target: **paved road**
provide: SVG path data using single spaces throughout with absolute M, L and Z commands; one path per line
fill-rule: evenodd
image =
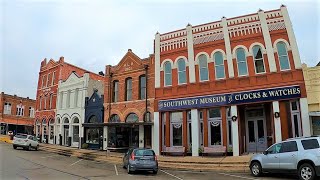
M 136 173 L 132 175 L 128 175 L 125 170 L 120 165 L 96 162 L 84 160 L 73 157 L 68 157 L 42 151 L 27 151 L 20 149 L 14 151 L 10 144 L 0 142 L 0 179 L 7 180 L 15 179 L 20 180 L 30 180 L 57 179 L 61 180 L 68 179 L 75 179 L 79 180 L 86 179 L 90 180 L 109 179 L 115 180 L 128 179 L 138 180 L 145 179 L 185 180 L 203 179 L 204 180 L 249 180 L 289 180 L 296 179 L 296 177 L 292 177 L 285 175 L 270 176 L 261 178 L 253 178 L 247 173 L 235 173 L 213 172 L 194 172 L 188 171 L 166 170 L 159 170 L 158 174 L 154 175 L 151 173 Z

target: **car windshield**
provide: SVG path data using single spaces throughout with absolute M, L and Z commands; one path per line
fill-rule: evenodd
M 27 135 L 20 135 L 22 134 L 14 136 L 17 138 L 26 139 L 27 137 Z
M 152 150 L 137 150 L 134 152 L 136 156 L 154 156 L 154 151 Z

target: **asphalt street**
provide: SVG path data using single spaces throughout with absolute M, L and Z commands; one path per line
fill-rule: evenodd
M 140 172 L 128 175 L 126 171 L 120 164 L 114 164 L 101 162 L 97 162 L 79 159 L 74 157 L 68 157 L 43 151 L 26 151 L 22 149 L 14 150 L 11 144 L 8 144 L 0 142 L 0 179 L 3 180 L 32 180 L 57 179 L 61 180 L 68 179 L 75 179 L 79 180 L 86 179 L 91 180 L 108 179 L 113 180 L 130 179 L 137 180 L 144 179 L 189 180 L 243 180 L 292 180 L 298 178 L 294 176 L 282 175 L 272 175 L 256 178 L 252 177 L 249 173 L 238 173 L 216 172 L 204 172 L 184 171 L 161 169 L 161 166 L 157 175 L 150 173 Z

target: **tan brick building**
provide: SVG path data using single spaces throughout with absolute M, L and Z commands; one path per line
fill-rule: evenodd
M 15 133 L 22 133 L 33 134 L 33 126 L 35 111 L 36 101 L 27 97 L 27 98 L 16 96 L 18 95 L 13 95 L 5 94 L 3 91 L 0 95 L 0 133 L 3 134 L 7 134 L 9 130 Z
M 152 147 L 152 133 L 154 98 L 154 59 L 153 55 L 142 60 L 129 49 L 118 65 L 114 66 L 107 65 L 106 68 L 104 94 L 104 123 L 105 125 L 104 130 L 105 138 L 108 139 L 108 147 L 120 148 L 133 147 Z

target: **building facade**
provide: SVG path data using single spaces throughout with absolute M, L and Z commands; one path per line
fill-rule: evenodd
M 50 131 L 53 127 L 54 136 L 57 140 L 57 144 L 67 146 L 76 147 L 80 148 L 82 143 L 83 135 L 84 129 L 82 125 L 85 121 L 85 101 L 88 96 L 93 93 L 93 89 L 99 89 L 103 92 L 103 85 L 104 77 L 100 75 L 89 72 L 84 73 L 81 77 L 74 71 L 70 75 L 65 81 L 61 80 L 58 85 L 58 92 L 56 116 L 55 126 L 50 124 Z M 52 141 L 48 143 L 54 143 Z
M 106 69 L 104 95 L 104 125 L 105 123 L 104 132 L 104 138 L 108 141 L 106 146 L 109 148 L 115 148 L 144 147 L 152 147 L 153 125 L 154 91 L 154 60 L 153 55 L 145 59 L 141 59 L 129 49 L 125 56 L 122 59 L 116 66 L 107 65 Z
M 305 83 L 307 94 L 308 104 L 310 119 L 312 126 L 312 134 L 315 135 L 320 135 L 320 62 L 314 67 L 309 67 L 305 64 L 302 65 Z
M 204 147 L 229 150 L 235 156 L 245 153 L 264 151 L 270 144 L 292 137 L 310 135 L 310 124 L 308 114 L 308 105 L 300 58 L 298 49 L 288 12 L 284 5 L 279 9 L 267 11 L 260 10 L 256 13 L 233 18 L 224 18 L 215 22 L 194 26 L 188 24 L 186 28 L 162 34 L 158 33 L 155 36 L 155 95 L 154 132 L 153 147 L 156 153 L 160 154 L 166 147 L 185 147 L 185 151 L 192 153 L 192 156 L 198 156 Z
M 47 59 L 44 59 L 41 63 L 39 74 L 36 100 L 35 123 L 34 121 L 35 128 L 34 130 L 36 135 L 40 140 L 41 142 L 52 143 L 56 143 L 57 141 L 56 137 L 54 136 L 54 132 L 56 112 L 57 100 L 58 84 L 60 80 L 66 80 L 73 71 L 77 73 L 77 75 L 82 76 L 87 71 L 83 69 L 75 66 L 64 61 L 64 57 L 59 57 L 61 58 L 57 61 L 50 59 L 47 63 Z
M 12 131 L 14 134 L 19 133 L 33 134 L 33 121 L 34 123 L 36 101 L 27 97 L 27 98 L 16 96 L 18 95 L 12 95 L 6 94 L 3 92 L 1 92 L 0 97 L 0 134 L 6 134 L 9 132 L 7 131 Z

